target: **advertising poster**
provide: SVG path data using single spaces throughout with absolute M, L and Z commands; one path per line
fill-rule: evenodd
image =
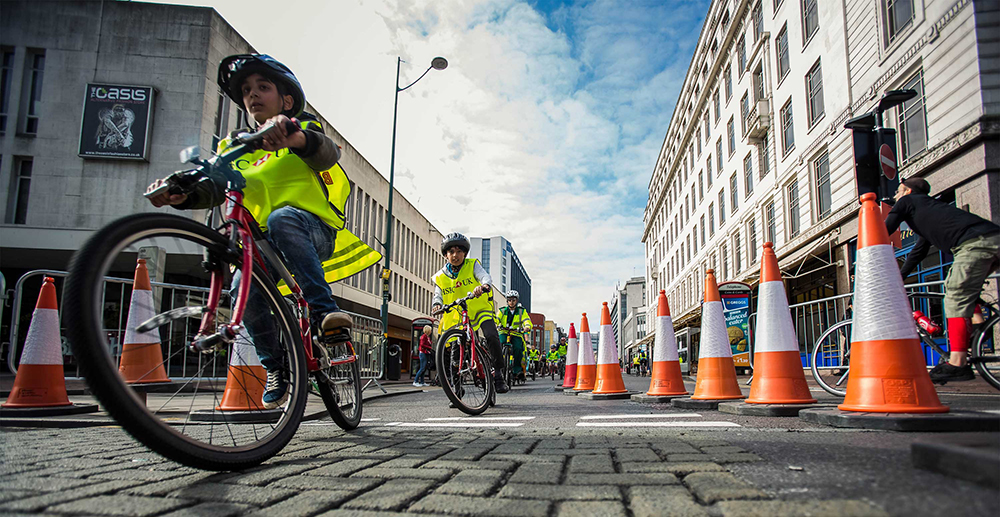
M 154 89 L 149 86 L 129 86 L 91 83 L 87 85 L 84 100 L 80 139 L 79 155 L 85 158 L 103 158 L 145 160 L 148 156 L 153 108 Z
M 735 367 L 750 367 L 750 345 L 751 338 L 749 325 L 751 294 L 751 288 L 746 284 L 738 282 L 727 282 L 719 285 L 719 290 L 722 300 L 729 339 Z

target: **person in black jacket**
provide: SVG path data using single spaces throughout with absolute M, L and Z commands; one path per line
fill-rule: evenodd
M 896 202 L 886 220 L 887 231 L 892 234 L 904 220 L 919 238 L 904 262 L 900 272 L 904 280 L 926 256 L 932 245 L 943 251 L 950 251 L 954 258 L 945 282 L 944 310 L 947 319 L 950 360 L 937 365 L 929 374 L 934 382 L 973 380 L 974 375 L 967 359 L 970 341 L 971 318 L 986 278 L 1000 265 L 1000 227 L 994 223 L 929 196 L 931 186 L 923 178 L 909 178 L 900 183 L 895 196 Z

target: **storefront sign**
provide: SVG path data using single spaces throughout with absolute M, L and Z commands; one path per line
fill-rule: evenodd
M 85 158 L 104 158 L 146 160 L 149 153 L 154 98 L 155 90 L 149 86 L 134 86 L 99 84 L 87 84 L 85 95 L 80 137 L 79 155 Z
M 735 367 L 750 367 L 750 353 L 749 344 L 751 340 L 749 325 L 751 290 L 749 285 L 738 282 L 729 282 L 718 285 L 724 309 L 728 334 Z

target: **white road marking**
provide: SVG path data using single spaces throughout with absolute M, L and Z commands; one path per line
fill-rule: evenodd
M 471 420 L 484 421 L 497 421 L 512 420 L 516 421 L 521 420 L 531 420 L 536 417 L 531 416 L 513 416 L 509 417 L 449 417 L 425 418 L 424 421 L 467 421 Z
M 423 422 L 417 423 L 411 423 L 407 422 L 390 424 L 401 427 L 436 428 L 456 428 L 479 427 L 519 427 L 524 425 L 524 423 L 496 422 L 484 422 L 470 421 L 468 422 L 435 422 L 427 423 Z
M 717 421 L 695 422 L 670 422 L 654 421 L 652 422 L 577 422 L 576 427 L 743 427 L 738 424 L 731 422 Z
M 607 415 L 591 415 L 579 417 L 582 420 L 605 419 L 653 418 L 700 418 L 702 415 L 695 413 L 665 413 L 663 414 L 629 414 Z
M 382 419 L 380 418 L 362 418 L 361 421 L 364 422 L 379 421 Z

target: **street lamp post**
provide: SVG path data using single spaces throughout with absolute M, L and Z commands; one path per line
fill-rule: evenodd
M 384 241 L 383 245 L 385 256 L 384 266 L 382 272 L 382 296 L 381 317 L 384 337 L 388 339 L 389 317 L 389 279 L 391 275 L 391 259 L 393 215 L 394 168 L 398 103 L 398 97 L 399 93 L 411 87 L 426 75 L 431 69 L 444 70 L 449 65 L 444 57 L 436 57 L 432 60 L 430 65 L 421 76 L 407 86 L 400 88 L 399 81 L 401 60 L 398 56 L 393 121 L 389 186 L 387 210 L 387 221 Z

